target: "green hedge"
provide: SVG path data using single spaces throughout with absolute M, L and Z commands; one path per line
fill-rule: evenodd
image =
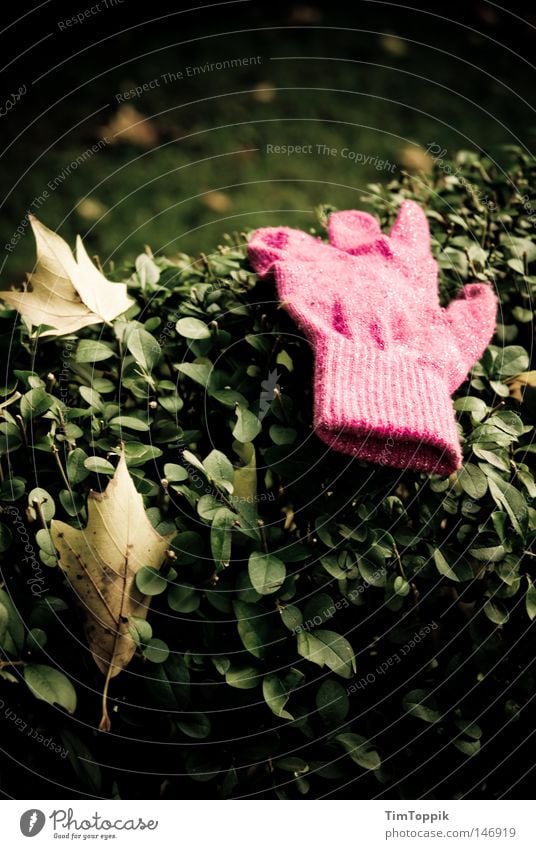
M 138 257 L 134 267 L 109 272 L 116 280 L 126 280 L 136 305 L 111 327 L 88 327 L 72 337 L 34 339 L 8 309 L 0 313 L 5 382 L 0 429 L 1 465 L 0 716 L 5 757 L 0 772 L 1 791 L 14 796 L 195 797 L 289 797 L 484 798 L 522 795 L 530 758 L 536 596 L 532 542 L 536 526 L 534 466 L 534 374 L 511 380 L 530 370 L 536 249 L 536 167 L 520 150 L 508 148 L 505 168 L 463 151 L 452 162 L 436 160 L 433 173 L 375 186 L 354 204 L 370 208 L 387 228 L 403 198 L 415 198 L 428 212 L 445 304 L 466 281 L 491 280 L 503 305 L 495 338 L 454 399 L 466 461 L 462 471 L 448 479 L 374 466 L 329 451 L 311 432 L 311 349 L 278 305 L 272 283 L 258 280 L 245 259 L 245 233 L 226 236 L 211 256 Z M 145 573 L 138 585 L 152 596 L 147 627 L 139 627 L 137 656 L 110 685 L 111 733 L 98 732 L 103 677 L 86 647 L 80 612 L 57 564 L 47 527 L 53 517 L 84 528 L 88 490 L 103 490 L 113 473 L 121 440 L 130 471 L 154 527 L 175 537 L 160 580 Z M 315 232 L 322 233 L 330 207 L 320 208 Z M 134 327 L 138 344 L 128 345 Z

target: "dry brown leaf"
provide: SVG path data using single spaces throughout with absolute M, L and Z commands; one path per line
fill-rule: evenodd
M 380 44 L 384 51 L 393 56 L 400 57 L 407 55 L 408 51 L 408 42 L 396 35 L 388 32 L 380 37 Z
M 423 171 L 430 174 L 433 169 L 433 161 L 431 156 L 425 151 L 417 146 L 409 146 L 399 151 L 398 157 L 402 166 L 411 172 L 416 172 Z
M 86 197 L 81 200 L 76 206 L 76 210 L 80 217 L 87 221 L 96 222 L 104 216 L 108 209 L 98 198 Z
M 201 202 L 211 210 L 218 213 L 226 213 L 232 206 L 232 202 L 230 197 L 225 193 L 218 191 L 209 191 L 202 195 Z
M 260 103 L 270 103 L 276 98 L 277 90 L 273 83 L 266 81 L 261 81 L 256 84 L 253 90 L 252 95 L 253 99 Z
M 88 501 L 88 521 L 85 529 L 79 530 L 61 521 L 53 520 L 51 524 L 51 537 L 59 557 L 59 563 L 77 596 L 84 615 L 86 634 L 90 650 L 97 665 L 106 677 L 103 695 L 103 712 L 100 726 L 101 730 L 109 730 L 110 722 L 107 710 L 107 693 L 109 681 L 127 666 L 135 652 L 136 645 L 130 630 L 132 616 L 146 619 L 150 599 L 137 590 L 135 581 L 137 572 L 143 565 L 159 570 L 163 562 L 172 536 L 163 537 L 154 529 L 146 515 L 141 494 L 137 492 L 122 455 L 113 477 L 103 492 L 91 492 Z
M 511 378 L 505 381 L 509 387 L 511 397 L 521 403 L 525 392 L 527 388 L 536 388 L 536 370 L 522 373 Z
M 8 291 L 0 293 L 0 297 L 4 302 L 18 311 L 29 326 L 47 325 L 51 328 L 42 332 L 41 336 L 58 336 L 75 332 L 83 327 L 98 323 L 108 323 L 129 308 L 133 301 L 128 297 L 126 284 L 109 282 L 90 260 L 79 236 L 76 243 L 76 259 L 64 239 L 37 220 L 33 215 L 29 217 L 36 241 L 37 259 L 35 269 L 27 278 L 32 287 L 21 291 Z
M 156 146 L 159 141 L 159 133 L 155 124 L 133 106 L 129 104 L 122 104 L 106 126 L 101 129 L 101 135 L 110 144 L 127 142 L 142 148 L 150 148 Z

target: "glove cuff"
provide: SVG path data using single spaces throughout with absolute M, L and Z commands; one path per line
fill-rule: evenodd
M 449 475 L 461 466 L 462 457 L 454 412 L 446 381 L 441 371 L 423 357 L 417 357 L 409 351 L 397 354 L 367 347 L 352 339 L 338 334 L 315 338 L 315 431 L 320 438 L 334 449 L 378 464 Z

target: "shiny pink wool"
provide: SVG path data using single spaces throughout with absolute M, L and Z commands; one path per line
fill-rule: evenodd
M 389 237 L 383 234 L 375 217 L 359 210 L 334 213 L 329 218 L 329 244 L 293 228 L 268 227 L 255 230 L 249 242 L 249 257 L 253 267 L 261 276 L 274 272 L 280 299 L 311 341 L 315 352 L 315 383 L 314 424 L 316 432 L 331 448 L 375 463 L 448 475 L 461 466 L 461 451 L 450 394 L 461 384 L 490 341 L 495 327 L 497 302 L 491 287 L 485 283 L 468 284 L 445 310 L 438 304 L 437 265 L 431 253 L 428 222 L 421 208 L 410 200 L 403 202 Z

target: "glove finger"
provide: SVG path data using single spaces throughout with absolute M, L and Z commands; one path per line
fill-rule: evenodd
M 430 234 L 428 221 L 421 207 L 413 201 L 407 200 L 402 203 L 396 220 L 391 231 L 390 239 L 394 245 L 406 253 L 421 257 L 430 254 Z
M 259 275 L 263 276 L 272 270 L 275 263 L 283 261 L 316 262 L 321 258 L 328 259 L 334 250 L 320 240 L 300 230 L 283 226 L 281 227 L 268 227 L 257 229 L 251 236 L 248 243 L 248 257 L 253 268 Z M 326 249 L 329 253 L 326 258 Z
M 375 217 L 366 212 L 355 210 L 344 211 L 331 213 L 328 223 L 329 242 L 339 249 L 349 253 L 353 253 L 360 250 L 365 245 L 375 241 L 381 234 L 381 229 L 379 223 Z
M 474 364 L 482 356 L 494 333 L 497 313 L 497 299 L 491 286 L 485 282 L 465 285 L 461 294 L 450 303 L 445 311 L 445 315 L 450 332 L 451 340 L 457 355 L 449 367 L 449 380 L 451 392 L 458 387 Z

